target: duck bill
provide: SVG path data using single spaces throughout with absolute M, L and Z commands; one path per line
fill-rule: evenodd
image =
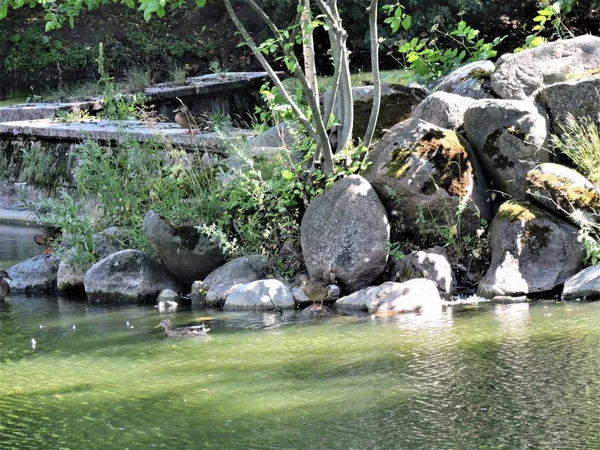
M 160 324 L 155 327 L 153 328 L 158 328 L 162 327 L 162 324 Z

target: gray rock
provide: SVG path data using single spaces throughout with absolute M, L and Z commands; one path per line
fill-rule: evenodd
M 176 292 L 171 289 L 165 289 L 161 291 L 156 299 L 156 303 L 163 301 L 170 301 L 179 302 L 181 299 L 180 295 Z
M 223 307 L 225 301 L 230 293 L 241 285 L 265 278 L 268 265 L 267 259 L 261 255 L 249 255 L 231 261 L 211 272 L 203 281 L 204 288 L 207 289 L 205 300 L 207 306 L 217 308 Z
M 406 227 L 418 230 L 423 216 L 426 222 L 435 223 L 440 227 L 456 225 L 456 214 L 458 206 L 465 207 L 461 217 L 461 234 L 466 235 L 473 235 L 480 226 L 481 219 L 488 220 L 490 215 L 489 197 L 487 191 L 488 187 L 479 165 L 468 143 L 455 132 L 443 129 L 418 119 L 411 119 L 395 125 L 369 153 L 369 160 L 372 164 L 363 175 L 371 183 L 392 217 L 400 218 Z
M 445 92 L 435 92 L 429 96 L 412 111 L 411 118 L 420 119 L 442 128 L 457 131 L 463 127 L 464 115 L 469 106 L 476 100 Z
M 57 257 L 40 255 L 29 259 L 6 270 L 13 281 L 9 281 L 12 290 L 16 292 L 51 292 L 57 290 L 57 275 L 60 262 Z
M 247 310 L 272 310 L 276 307 L 280 309 L 295 309 L 295 303 L 292 294 L 285 284 L 278 280 L 271 279 L 267 280 L 260 280 L 245 284 L 234 290 L 227 298 L 223 307 L 224 309 Z
M 244 283 L 236 282 L 232 282 L 228 283 L 227 282 L 223 283 L 217 284 L 208 289 L 206 296 L 206 306 L 213 308 L 221 308 L 224 306 L 225 302 L 230 294 L 239 287 L 244 285 Z
M 185 288 L 181 282 L 163 266 L 140 251 L 128 249 L 115 253 L 93 265 L 86 273 L 84 281 L 86 294 L 93 300 L 120 302 L 137 302 L 142 301 L 153 302 L 162 290 L 169 289 L 180 292 Z
M 498 61 L 496 70 L 491 77 L 492 88 L 501 98 L 510 99 L 526 100 L 538 89 L 544 86 L 565 81 L 571 76 L 576 76 L 600 66 L 600 37 L 585 35 L 576 38 L 556 41 L 534 48 L 525 50 L 515 54 L 505 55 Z
M 119 227 L 111 227 L 93 235 L 94 249 L 98 259 L 102 259 L 116 252 L 130 248 L 130 233 L 127 228 Z
M 492 222 L 489 232 L 489 242 L 492 258 L 490 267 L 478 286 L 477 295 L 487 298 L 498 296 L 516 296 L 549 291 L 560 285 L 581 269 L 584 252 L 578 240 L 578 229 L 571 225 L 530 204 L 510 201 L 503 204 Z
M 404 313 L 415 312 L 428 313 L 432 311 L 439 312 L 442 308 L 442 301 L 439 295 L 437 286 L 433 281 L 425 279 L 414 279 L 402 283 L 388 282 L 376 287 L 370 287 L 356 292 L 348 296 L 340 298 L 336 303 L 336 308 L 354 310 L 365 310 L 372 314 L 383 313 Z
M 600 263 L 583 270 L 570 278 L 565 282 L 562 297 L 563 300 L 578 299 L 596 299 L 600 298 Z
M 526 179 L 527 172 L 539 164 L 549 161 L 551 156 L 547 148 L 549 133 L 547 115 L 530 102 L 511 100 L 478 100 L 467 109 L 464 119 L 464 128 L 468 140 L 477 151 L 477 155 L 495 190 L 507 193 L 514 199 L 525 199 L 527 186 Z
M 381 104 L 377 124 L 375 130 L 374 137 L 379 138 L 389 129 L 399 122 L 408 118 L 415 107 L 424 100 L 428 93 L 425 87 L 416 84 L 407 86 L 403 85 L 389 84 L 382 84 Z M 373 86 L 353 87 L 354 112 L 353 135 L 356 139 L 363 139 L 370 119 L 373 101 Z
M 225 262 L 224 257 L 218 243 L 214 242 L 207 236 L 198 231 L 193 225 L 171 226 L 156 213 L 150 211 L 145 215 L 143 227 L 153 248 L 160 256 L 166 266 L 181 280 L 190 285 L 195 281 L 203 278 Z
M 331 309 L 324 305 L 323 304 L 322 308 L 317 309 L 313 309 L 313 307 L 309 306 L 303 309 L 300 313 L 300 317 L 304 319 L 316 319 L 323 318 L 332 317 L 336 314 Z
M 549 117 L 552 130 L 557 134 L 561 134 L 561 126 L 565 125 L 569 116 L 572 116 L 576 118 L 589 117 L 595 121 L 596 125 L 600 127 L 600 76 L 595 76 L 591 78 L 586 78 L 553 84 L 542 88 L 535 92 L 533 96 L 537 102 L 543 106 Z
M 449 294 L 455 293 L 455 281 L 451 266 L 446 255 L 441 253 L 437 248 L 433 250 L 417 251 L 412 252 L 396 264 L 394 281 L 401 282 L 417 278 L 425 278 L 434 281 L 440 290 Z
M 528 193 L 531 197 L 539 202 L 548 210 L 568 220 L 578 226 L 584 223 L 597 222 L 600 211 L 600 190 L 590 181 L 573 169 L 555 163 L 543 163 L 527 173 Z
M 65 260 L 61 260 L 58 268 L 57 277 L 57 288 L 59 292 L 84 292 L 84 280 L 86 269 L 76 266 Z
M 247 283 L 264 278 L 266 274 L 268 263 L 267 259 L 261 255 L 250 255 L 235 259 L 217 268 L 205 277 L 203 282 L 210 287 L 220 284 L 227 283 Z
M 365 179 L 357 175 L 352 175 L 337 182 L 320 196 L 314 199 L 305 212 L 301 225 L 301 246 L 304 259 L 310 278 L 317 280 L 331 280 L 330 275 L 334 273 L 337 283 L 343 292 L 350 293 L 367 286 L 380 276 L 385 268 L 388 254 L 387 243 L 389 239 L 390 227 L 386 212 L 375 191 Z
M 490 61 L 477 61 L 463 65 L 450 73 L 440 78 L 431 86 L 434 91 L 441 91 L 475 99 L 492 98 L 490 78 L 495 69 L 494 63 Z

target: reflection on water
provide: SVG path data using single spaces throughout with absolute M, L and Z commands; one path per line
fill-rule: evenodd
M 13 265 L 23 261 L 33 256 L 43 253 L 43 248 L 36 244 L 33 239 L 34 235 L 41 231 L 36 228 L 17 227 L 0 224 L 0 269 L 6 269 Z
M 378 449 L 592 449 L 600 448 L 598 412 L 600 401 L 600 303 L 488 305 L 477 311 L 453 311 L 449 308 L 436 318 L 409 314 L 395 317 L 343 316 L 321 321 L 302 321 L 295 312 L 269 313 L 190 310 L 167 314 L 176 326 L 204 322 L 212 329 L 208 339 L 167 339 L 155 327 L 164 315 L 151 306 L 103 306 L 61 297 L 12 295 L 9 303 L 0 307 L 0 448 L 146 449 L 150 448 L 297 449 L 301 448 Z

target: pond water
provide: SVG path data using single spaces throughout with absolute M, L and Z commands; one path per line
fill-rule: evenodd
M 478 309 L 459 312 L 449 307 L 437 317 L 406 315 L 397 317 L 341 316 L 317 322 L 301 321 L 296 313 L 239 313 L 198 310 L 180 311 L 166 316 L 150 305 L 109 306 L 54 296 L 12 294 L 0 308 L 0 449 L 195 449 L 600 449 L 600 303 L 558 303 L 544 300 L 533 304 L 483 305 Z M 0 268 L 25 256 L 29 231 L 1 228 Z M 164 316 L 181 325 L 206 322 L 212 329 L 207 338 L 181 340 L 166 338 L 155 327 Z M 14 250 L 9 255 L 7 241 Z
M 26 92 L 9 92 L 3 95 L 0 94 L 0 107 L 6 106 L 10 106 L 16 104 L 25 103 L 28 96 Z

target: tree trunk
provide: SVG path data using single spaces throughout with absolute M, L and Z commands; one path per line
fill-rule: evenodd
M 381 99 L 381 81 L 380 77 L 378 52 L 379 48 L 377 24 L 377 8 L 378 0 L 372 0 L 369 9 L 368 7 L 369 15 L 370 32 L 371 50 L 371 57 L 373 80 L 374 84 L 373 91 L 373 101 L 371 113 L 369 121 L 365 135 L 363 139 L 363 145 L 368 148 L 371 144 L 377 122 L 380 109 Z

